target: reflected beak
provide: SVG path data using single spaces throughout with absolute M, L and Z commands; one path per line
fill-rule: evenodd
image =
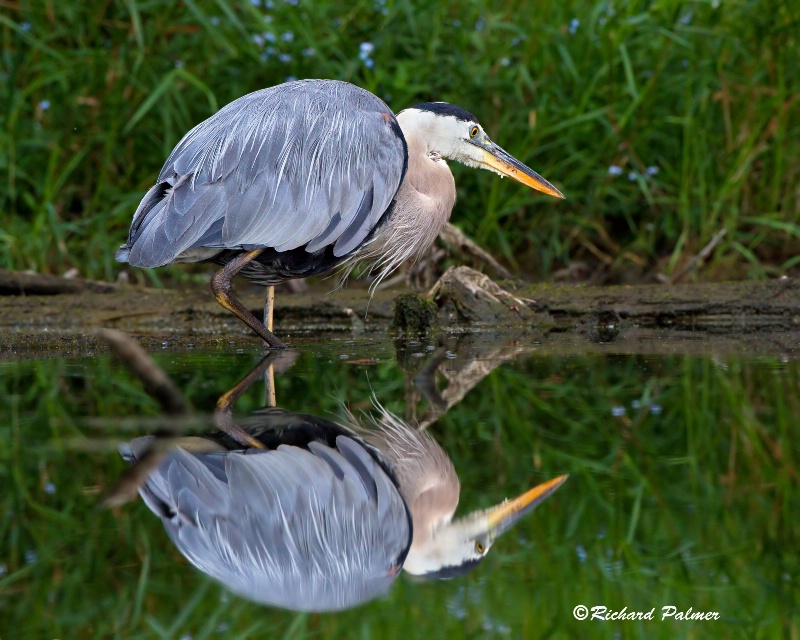
M 545 179 L 512 156 L 500 147 L 486 138 L 485 143 L 477 145 L 483 149 L 484 153 L 483 161 L 488 167 L 502 175 L 507 176 L 533 189 L 558 198 L 564 199 L 565 197 L 562 193 Z
M 514 499 L 506 501 L 488 511 L 489 537 L 494 540 L 556 491 L 567 479 L 569 475 L 563 475 L 539 485 Z

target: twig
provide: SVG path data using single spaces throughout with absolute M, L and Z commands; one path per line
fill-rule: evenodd
M 693 258 L 678 272 L 672 275 L 668 280 L 669 284 L 674 284 L 686 275 L 691 271 L 696 268 L 699 263 L 707 258 L 727 233 L 727 229 L 723 229 L 714 235 L 704 248 Z
M 75 293 L 86 291 L 102 293 L 112 292 L 118 288 L 114 284 L 81 279 L 82 278 L 56 276 L 47 274 L 33 273 L 0 269 L 0 295 L 53 295 Z
M 439 236 L 443 241 L 459 249 L 471 254 L 484 262 L 493 269 L 500 278 L 505 279 L 512 279 L 513 275 L 499 263 L 496 259 L 467 236 L 460 230 L 448 222 L 440 233 Z
M 188 404 L 179 390 L 163 370 L 156 364 L 145 350 L 131 337 L 120 331 L 108 329 L 102 329 L 99 334 L 102 339 L 107 342 L 112 351 L 143 383 L 148 394 L 158 401 L 163 411 L 170 415 L 182 415 L 188 412 Z
M 109 492 L 101 498 L 100 505 L 105 508 L 111 508 L 119 506 L 131 501 L 136 497 L 140 488 L 144 486 L 149 476 L 175 447 L 176 438 L 161 437 L 152 439 L 150 447 L 137 458 L 134 464 L 123 473 Z

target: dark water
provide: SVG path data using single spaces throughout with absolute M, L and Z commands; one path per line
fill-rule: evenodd
M 189 564 L 170 542 L 161 521 L 139 500 L 108 510 L 98 503 L 128 467 L 117 452 L 117 443 L 171 425 L 134 375 L 111 356 L 0 362 L 0 475 L 3 487 L 0 540 L 0 638 L 33 638 L 466 637 L 795 637 L 800 619 L 800 478 L 800 369 L 796 360 L 782 356 L 730 357 L 611 355 L 542 355 L 538 345 L 439 343 L 334 340 L 298 345 L 298 351 L 276 365 L 276 404 L 289 410 L 341 421 L 344 410 L 375 412 L 372 398 L 411 423 L 423 422 L 452 460 L 462 485 L 458 514 L 493 505 L 548 479 L 570 474 L 558 491 L 496 541 L 484 562 L 468 575 L 448 581 L 423 581 L 401 574 L 386 596 L 341 613 L 295 613 L 254 604 L 232 594 Z M 208 352 L 163 350 L 153 354 L 194 407 L 195 427 L 208 431 L 216 401 L 261 359 L 254 342 Z M 578 605 L 646 613 L 655 608 L 652 621 L 578 621 L 573 612 Z M 235 403 L 234 416 L 242 420 L 265 404 L 264 384 L 260 380 Z M 679 612 L 718 612 L 718 621 L 661 621 L 663 606 Z

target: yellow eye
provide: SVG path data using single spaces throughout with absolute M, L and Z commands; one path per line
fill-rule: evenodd
M 475 547 L 476 552 L 480 554 L 483 554 L 486 550 L 484 545 L 480 542 L 476 542 Z
M 470 131 L 470 137 L 474 137 L 478 135 L 479 131 L 479 129 L 477 126 L 473 126 L 471 130 Z

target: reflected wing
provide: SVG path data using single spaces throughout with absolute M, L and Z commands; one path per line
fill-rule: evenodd
M 293 82 L 258 91 L 236 100 L 190 131 L 172 152 L 160 174 L 157 184 L 147 193 L 134 216 L 127 244 L 120 248 L 116 259 L 149 268 L 170 263 L 182 252 L 192 248 L 248 249 L 270 247 L 282 252 L 304 246 L 311 252 L 332 244 L 336 258 L 352 252 L 380 222 L 399 187 L 406 168 L 407 149 L 398 125 L 388 106 L 371 93 L 344 82 L 313 80 Z
M 381 594 L 391 585 L 411 543 L 410 515 L 391 478 L 359 443 L 344 436 L 338 436 L 335 449 L 313 442 L 308 450 L 284 445 L 273 451 L 255 450 L 196 456 L 178 448 L 148 479 L 141 492 L 146 503 L 161 519 L 179 550 L 196 566 L 241 595 L 254 600 L 292 609 L 317 611 L 347 608 Z

